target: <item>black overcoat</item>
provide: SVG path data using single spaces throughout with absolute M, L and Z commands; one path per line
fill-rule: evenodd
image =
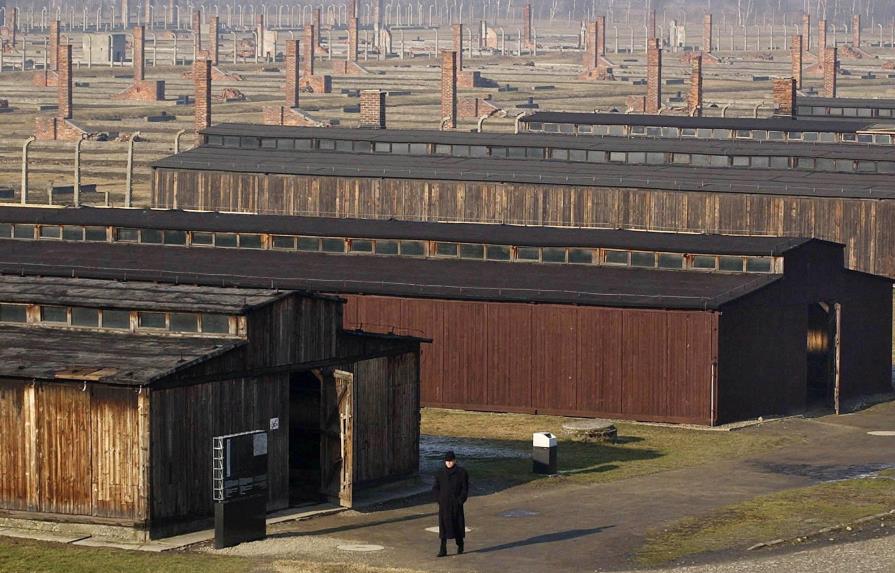
M 463 468 L 456 465 L 452 468 L 443 467 L 436 475 L 433 490 L 439 506 L 439 534 L 441 539 L 453 539 L 462 540 L 465 536 L 465 518 L 463 504 L 467 501 L 469 484 L 467 471 Z

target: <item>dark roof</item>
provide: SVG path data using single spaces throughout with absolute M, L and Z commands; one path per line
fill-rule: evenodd
M 473 300 L 556 303 L 627 307 L 713 309 L 781 279 L 781 275 L 708 273 L 566 265 L 499 263 L 382 257 L 356 257 L 335 255 L 216 249 L 174 249 L 159 246 L 36 242 L 0 239 L 0 273 L 116 279 L 127 276 L 134 280 L 153 280 L 165 282 L 313 290 L 324 292 Z
M 831 98 L 827 97 L 809 96 L 798 96 L 796 101 L 798 105 L 809 105 L 823 107 L 834 107 L 838 108 L 849 107 L 856 107 L 878 109 L 895 109 L 895 99 L 879 98 L 862 98 L 840 97 Z M 869 121 L 865 119 L 861 121 Z
M 519 147 L 535 146 L 552 148 L 614 151 L 675 152 L 734 155 L 819 157 L 844 158 L 872 160 L 892 160 L 892 149 L 886 146 L 864 145 L 852 143 L 817 143 L 738 140 L 725 141 L 685 138 L 623 137 L 534 133 L 524 132 L 519 134 L 460 132 L 429 130 L 367 130 L 352 128 L 314 128 L 283 126 L 262 126 L 251 124 L 222 124 L 203 130 L 205 134 L 262 137 L 324 139 L 358 141 L 449 144 Z M 206 146 L 217 150 L 221 147 Z M 344 153 L 336 150 L 328 153 Z
M 121 274 L 121 281 L 93 280 L 82 278 L 56 278 L 50 279 L 28 276 L 0 275 L 0 301 L 4 302 L 74 306 L 83 306 L 93 308 L 123 308 L 137 310 L 143 309 L 240 314 L 252 307 L 264 304 L 283 294 L 277 291 L 268 290 L 211 286 L 198 287 L 190 284 L 163 284 L 130 280 L 126 274 Z M 80 260 L 79 264 L 90 264 L 89 260 Z M 136 265 L 140 260 L 133 260 Z
M 865 130 L 880 123 L 880 119 L 840 119 L 832 120 L 801 117 L 797 119 L 779 117 L 759 118 L 690 117 L 684 116 L 645 114 L 602 113 L 547 111 L 539 111 L 521 118 L 521 123 L 559 123 L 585 125 L 633 125 L 693 128 L 746 129 L 763 129 L 781 131 L 800 131 L 852 133 Z
M 224 353 L 243 343 L 225 339 L 196 338 L 126 334 L 58 329 L 4 324 L 0 329 L 0 376 L 44 380 L 85 380 L 110 384 L 136 386 L 148 384 L 187 366 Z
M 180 230 L 255 233 L 383 239 L 408 239 L 534 246 L 595 247 L 692 253 L 778 256 L 811 240 L 806 238 L 748 236 L 638 231 L 611 229 L 569 228 L 491 224 L 415 222 L 392 220 L 378 220 L 242 214 L 150 209 L 30 207 L 0 206 L 0 223 L 54 224 L 69 225 L 106 225 L 122 227 Z
M 792 170 L 773 170 L 726 168 L 704 168 L 650 165 L 589 164 L 560 161 L 463 158 L 435 156 L 407 156 L 313 152 L 297 152 L 200 147 L 154 162 L 153 167 L 166 169 L 334 177 L 349 177 L 490 182 L 510 182 L 549 185 L 572 185 L 594 187 L 658 189 L 688 191 L 749 193 L 798 196 L 885 198 L 895 197 L 895 183 L 890 175 L 807 172 Z

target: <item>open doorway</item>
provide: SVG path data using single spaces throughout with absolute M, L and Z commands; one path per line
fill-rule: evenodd
M 808 306 L 807 348 L 807 389 L 806 403 L 809 408 L 825 408 L 834 409 L 838 414 L 839 389 L 839 320 L 840 312 L 838 304 L 816 303 Z
M 321 502 L 322 475 L 321 470 L 321 380 L 312 372 L 292 373 L 290 379 L 289 472 L 290 506 Z

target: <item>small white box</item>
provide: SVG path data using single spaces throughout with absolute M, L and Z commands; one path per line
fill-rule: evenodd
M 557 441 L 556 437 L 552 433 L 546 432 L 537 432 L 533 434 L 533 447 L 540 447 L 544 448 L 557 446 Z

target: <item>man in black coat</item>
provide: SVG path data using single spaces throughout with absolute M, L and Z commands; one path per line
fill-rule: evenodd
M 448 539 L 456 539 L 458 554 L 462 554 L 464 550 L 465 524 L 464 505 L 468 497 L 469 484 L 467 471 L 456 464 L 456 459 L 453 451 L 448 451 L 444 456 L 444 465 L 436 475 L 433 490 L 439 505 L 439 525 L 440 549 L 437 556 L 442 557 L 447 555 L 446 543 Z

